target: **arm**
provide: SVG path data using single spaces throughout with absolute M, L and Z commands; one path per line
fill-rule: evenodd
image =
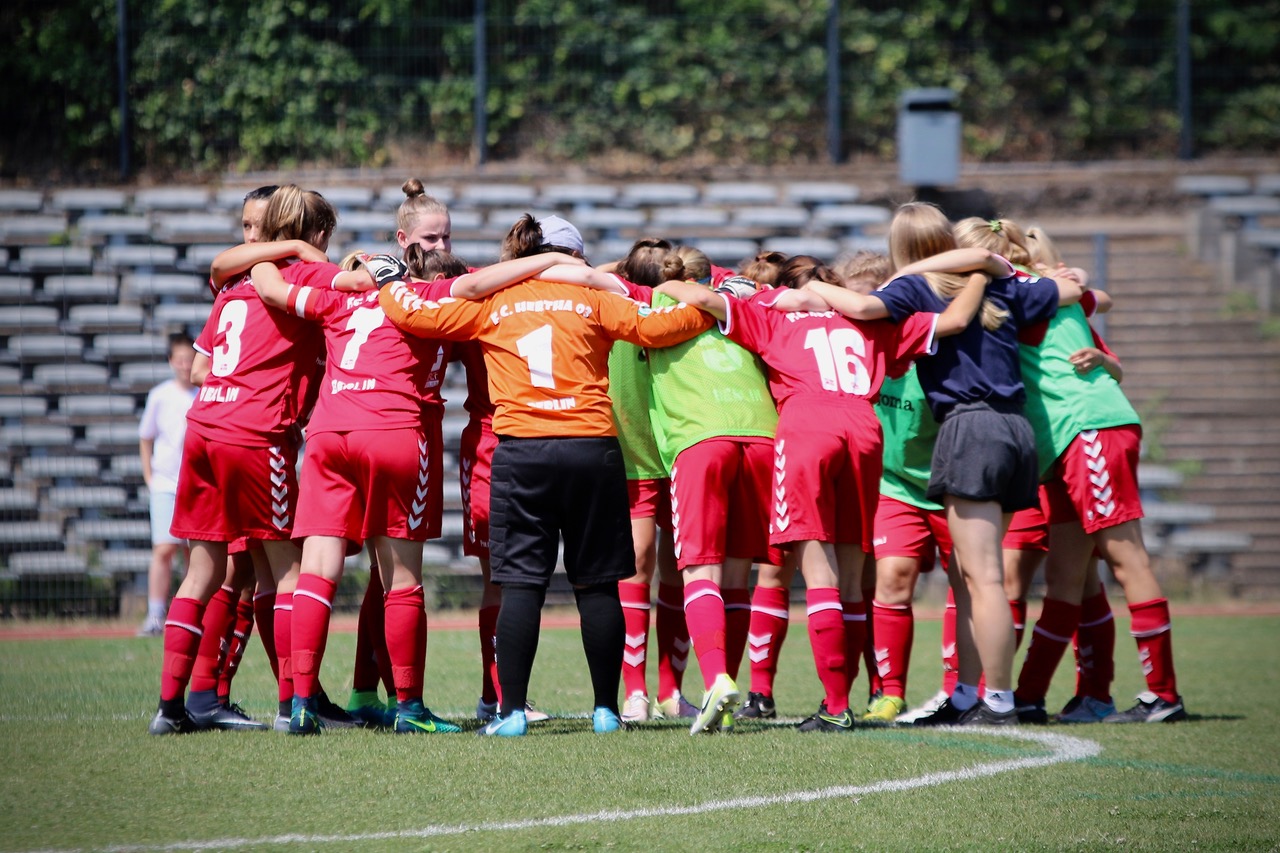
M 543 271 L 538 277 L 543 280 L 576 285 L 595 289 L 626 296 L 628 293 L 626 288 L 617 278 L 598 269 L 583 265 L 557 264 Z
M 233 278 L 248 271 L 256 265 L 265 262 L 296 257 L 304 261 L 328 261 L 326 254 L 303 240 L 287 240 L 282 241 L 259 243 L 248 243 L 226 249 L 215 257 L 211 264 L 210 277 L 216 287 L 220 288 Z
M 456 278 L 451 289 L 451 295 L 463 299 L 477 299 L 539 275 L 551 267 L 562 264 L 585 265 L 585 261 L 563 253 L 546 253 L 497 263 Z
M 672 280 L 664 283 L 655 288 L 655 293 L 661 293 L 679 302 L 698 308 L 723 322 L 728 315 L 725 297 L 701 285 L 690 282 Z
M 274 262 L 263 262 L 251 267 L 251 278 L 260 299 L 267 305 L 282 310 L 286 309 L 289 293 L 294 288 L 286 282 Z
M 197 352 L 194 359 L 191 374 L 191 382 L 197 386 L 201 386 L 207 377 L 211 369 L 211 361 L 210 357 L 199 352 Z
M 1122 382 L 1123 370 L 1118 359 L 1111 355 L 1095 347 L 1085 347 L 1070 355 L 1069 360 L 1078 374 L 1084 375 L 1100 366 L 1118 382 Z
M 977 248 L 965 248 L 947 251 L 910 264 L 896 271 L 894 277 L 909 275 L 918 275 L 931 272 L 942 273 L 984 272 L 996 279 L 1012 275 L 1013 269 L 1005 259 L 985 249 Z
M 965 287 L 956 295 L 943 313 L 939 315 L 935 328 L 935 336 L 941 338 L 957 334 L 969 326 L 980 309 L 985 295 L 985 288 L 990 279 L 985 273 L 972 273 Z
M 410 285 L 397 281 L 379 289 L 379 304 L 387 318 L 396 326 L 406 332 L 419 337 L 467 340 L 477 336 L 486 318 L 486 304 L 479 301 L 452 298 L 439 302 L 428 301 L 419 296 Z
M 805 285 L 805 289 L 816 294 L 833 309 L 851 319 L 870 320 L 890 318 L 890 314 L 884 301 L 872 295 L 863 295 L 838 286 L 818 281 L 811 281 Z
M 139 441 L 142 472 L 144 482 L 150 489 L 152 478 L 152 457 L 154 449 L 154 440 L 143 438 Z
M 781 288 L 782 292 L 769 305 L 770 309 L 786 312 L 824 312 L 834 309 L 817 294 L 806 288 L 797 289 Z

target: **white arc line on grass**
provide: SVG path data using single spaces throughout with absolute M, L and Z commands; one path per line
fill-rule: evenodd
M 164 851 L 196 851 L 292 844 L 312 845 L 419 839 L 479 832 L 496 832 L 567 826 L 600 822 L 620 822 L 645 818 L 698 815 L 713 812 L 810 802 L 924 788 L 1091 758 L 1103 752 L 1100 744 L 1080 738 L 1046 732 L 988 727 L 935 730 L 939 735 L 950 730 L 964 735 L 985 734 L 1037 743 L 1052 750 L 1049 754 L 1012 759 L 926 774 L 909 779 L 887 780 L 864 785 L 831 787 L 764 796 L 754 796 L 712 801 L 684 806 L 663 806 L 625 810 L 608 810 L 591 813 L 511 821 L 429 826 L 421 828 L 362 834 L 334 835 L 289 834 L 257 838 L 233 838 L 154 845 L 124 845 L 88 848 L 113 853 L 160 853 Z M 42 853 L 73 853 L 64 849 Z

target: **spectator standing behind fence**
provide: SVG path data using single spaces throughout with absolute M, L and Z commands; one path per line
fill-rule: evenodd
M 152 554 L 148 572 L 148 606 L 146 618 L 137 635 L 143 637 L 162 636 L 167 612 L 175 555 L 187 543 L 169 533 L 174 508 L 186 426 L 186 415 L 195 398 L 196 388 L 190 379 L 195 353 L 192 339 L 183 332 L 170 335 L 168 362 L 175 377 L 153 387 L 148 393 L 139 428 L 139 443 L 143 477 L 149 491 L 152 548 Z

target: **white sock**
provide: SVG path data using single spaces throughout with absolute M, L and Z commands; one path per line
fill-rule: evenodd
M 957 682 L 954 690 L 951 695 L 950 699 L 953 706 L 960 711 L 965 711 L 973 707 L 979 701 L 979 695 L 976 685 L 971 685 Z
M 162 623 L 167 615 L 167 603 L 162 600 L 149 600 L 147 618 L 149 621 Z
M 998 713 L 1005 713 L 1014 710 L 1014 699 L 1012 690 L 1004 690 L 994 691 L 989 689 L 984 691 L 984 701 L 991 710 Z

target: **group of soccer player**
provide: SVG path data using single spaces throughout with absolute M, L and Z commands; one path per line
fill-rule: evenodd
M 191 380 L 201 387 L 189 412 L 171 534 L 190 541 L 189 566 L 166 617 L 160 702 L 150 732 L 267 728 L 230 701 L 230 682 L 255 616 L 279 689 L 275 729 L 300 734 L 364 725 L 422 734 L 462 731 L 426 707 L 423 542 L 441 534 L 443 377 L 450 362 L 466 368 L 468 424 L 459 449 L 466 553 L 479 559 L 485 582 L 479 617 L 482 736 L 520 736 L 546 715 L 527 700 L 544 598 L 559 552 L 575 594 L 593 695 L 592 730 L 606 734 L 658 717 L 687 719 L 692 734 L 731 730 L 736 721 L 777 717 L 773 688 L 796 569 L 803 575 L 809 640 L 824 699 L 799 730 L 841 732 L 862 724 L 966 725 L 1048 721 L 1044 695 L 1068 643 L 1077 651 L 1078 694 L 1057 718 L 1069 722 L 1175 721 L 1186 716 L 1174 679 L 1169 613 L 1142 543 L 1138 487 L 1139 419 L 1119 389 L 1120 363 L 1091 328 L 1087 316 L 1111 303 L 1058 257 L 1047 235 L 1006 220 L 949 222 L 935 206 L 904 204 L 891 222 L 888 257 L 863 252 L 830 268 L 815 258 L 762 253 L 735 272 L 713 266 L 699 250 L 642 238 L 622 260 L 590 268 L 579 231 L 560 217 L 522 217 L 507 234 L 499 264 L 475 270 L 451 254 L 449 210 L 412 179 L 397 216 L 399 255 L 352 255 L 337 267 L 324 256 L 337 214 L 319 194 L 290 185 L 253 192 L 244 202 L 245 243 L 222 253 L 210 272 L 216 301 L 197 345 Z M 914 583 L 940 559 L 950 578 L 942 690 L 922 710 L 906 713 Z M 318 683 L 333 602 L 346 559 L 367 546 L 373 571 L 360 614 L 351 698 L 343 708 Z M 1117 712 L 1110 693 L 1115 627 L 1096 565 L 1100 555 L 1126 593 L 1148 689 L 1131 710 Z M 1031 580 L 1042 562 L 1048 593 L 1015 686 L 1012 669 Z M 692 648 L 704 683 L 699 705 L 685 699 L 682 676 Z M 645 682 L 652 603 L 659 679 L 653 700 Z M 850 694 L 864 656 L 869 684 L 867 709 L 853 709 Z M 744 650 L 749 660 L 749 690 L 737 687 Z

